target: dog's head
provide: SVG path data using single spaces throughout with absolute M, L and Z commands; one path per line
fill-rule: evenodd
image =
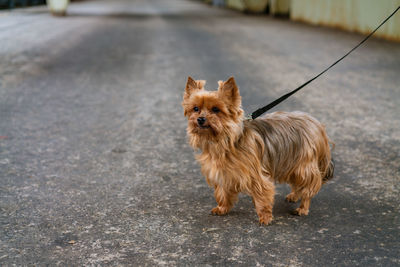
M 242 128 L 243 115 L 243 111 L 241 107 L 241 98 L 239 90 L 233 77 L 224 82 L 218 81 L 219 86 L 217 91 L 208 91 L 204 90 L 205 80 L 195 80 L 190 77 L 188 77 L 182 104 L 184 109 L 184 114 L 188 119 L 188 132 L 190 137 L 194 137 L 211 141 L 217 141 L 221 138 L 235 137 Z

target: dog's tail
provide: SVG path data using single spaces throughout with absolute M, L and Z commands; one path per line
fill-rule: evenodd
M 329 165 L 322 180 L 323 183 L 325 183 L 332 179 L 334 175 L 334 172 L 335 164 L 333 159 L 331 159 L 331 162 L 330 160 Z

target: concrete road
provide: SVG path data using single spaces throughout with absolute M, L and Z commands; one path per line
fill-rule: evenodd
M 241 89 L 244 110 L 248 113 L 301 84 L 337 59 L 360 41 L 363 36 L 332 29 L 323 28 L 262 16 L 250 16 L 223 9 L 213 8 L 196 1 L 170 0 L 137 1 L 119 0 L 115 1 L 88 1 L 70 5 L 69 16 L 60 18 L 50 16 L 44 7 L 0 12 L 0 265 L 141 265 L 356 266 L 400 266 L 400 205 L 400 44 L 374 39 L 369 41 L 338 66 L 274 110 L 301 110 L 310 113 L 324 123 L 331 138 L 335 141 L 336 177 L 313 199 L 309 216 L 297 217 L 291 214 L 297 205 L 285 203 L 284 197 L 289 191 L 288 185 L 279 185 L 274 208 L 275 221 L 269 226 L 260 226 L 250 198 L 243 195 L 230 214 L 222 217 L 209 215 L 215 204 L 212 190 L 207 186 L 186 140 L 186 123 L 180 104 L 187 75 L 208 80 L 208 89 L 214 89 L 218 80 L 234 75 Z

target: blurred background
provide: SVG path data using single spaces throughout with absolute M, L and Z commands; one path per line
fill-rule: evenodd
M 219 7 L 225 7 L 244 12 L 256 14 L 270 14 L 274 16 L 288 17 L 292 20 L 305 22 L 313 24 L 335 27 L 351 31 L 355 31 L 366 34 L 372 31 L 381 21 L 382 17 L 388 14 L 399 6 L 400 1 L 396 0 L 385 0 L 381 1 L 367 0 L 327 0 L 323 1 L 313 0 L 300 0 L 296 1 L 290 0 L 203 0 L 207 4 Z M 69 2 L 85 1 L 83 0 L 0 0 L 0 9 L 9 9 L 47 4 L 51 10 L 58 8 L 64 12 L 67 10 Z M 400 19 L 396 17 L 384 26 L 376 35 L 384 38 L 400 41 L 400 36 L 399 27 L 394 26 L 400 24 Z

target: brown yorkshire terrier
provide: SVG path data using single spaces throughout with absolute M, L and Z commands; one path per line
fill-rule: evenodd
M 219 87 L 217 91 L 208 91 L 204 89 L 205 81 L 201 80 L 194 81 L 190 76 L 187 82 L 183 100 L 184 115 L 188 118 L 187 132 L 189 137 L 189 142 L 192 147 L 201 151 L 196 157 L 201 165 L 201 170 L 209 185 L 215 188 L 215 197 L 218 205 L 211 210 L 212 214 L 222 215 L 228 213 L 236 201 L 239 192 L 244 192 L 252 197 L 261 224 L 268 224 L 273 220 L 272 212 L 275 191 L 274 182 L 287 183 L 291 186 L 292 192 L 285 197 L 287 201 L 296 202 L 301 198 L 301 203 L 295 212 L 299 215 L 308 215 L 311 198 L 317 194 L 323 184 L 333 176 L 333 163 L 331 157 L 329 142 L 324 126 L 315 119 L 306 114 L 298 112 L 276 112 L 265 115 L 262 119 L 250 120 L 244 119 L 239 90 L 233 77 L 224 82 L 218 81 Z

